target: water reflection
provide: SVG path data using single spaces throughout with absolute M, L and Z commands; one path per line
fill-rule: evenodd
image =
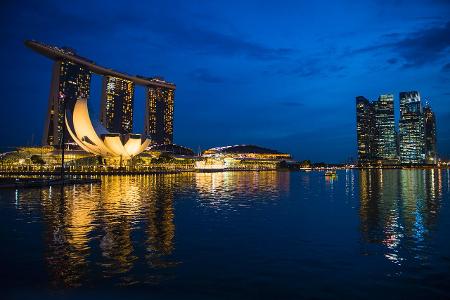
M 46 268 L 42 273 L 49 276 L 52 287 L 135 285 L 183 286 L 194 285 L 205 277 L 204 285 L 222 284 L 223 279 L 259 274 L 266 265 L 283 270 L 273 276 L 287 281 L 297 278 L 293 274 L 304 267 L 304 261 L 298 257 L 306 257 L 313 262 L 305 274 L 320 273 L 320 278 L 327 276 L 321 267 L 330 253 L 336 254 L 337 264 L 329 263 L 338 270 L 344 263 L 353 268 L 379 266 L 380 257 L 386 264 L 379 267 L 383 271 L 405 272 L 407 263 L 412 262 L 413 268 L 447 253 L 432 245 L 438 216 L 449 209 L 442 209 L 443 197 L 448 197 L 449 182 L 448 170 L 349 170 L 339 171 L 337 180 L 330 182 L 324 179 L 323 173 L 255 172 L 230 172 L 141 176 L 104 176 L 102 184 L 59 188 L 21 190 L 0 194 L 8 200 L 6 207 L 18 212 L 13 217 L 21 223 L 33 223 L 34 231 L 40 233 L 34 238 L 45 247 L 44 253 L 30 253 L 16 242 L 18 258 L 29 255 L 39 263 L 43 261 Z M 355 242 L 360 242 L 363 256 L 346 255 L 338 256 L 339 252 L 353 253 Z M 13 228 L 10 235 L 19 240 L 18 234 L 23 228 Z M 360 228 L 353 226 L 359 220 Z M 347 216 L 343 220 L 335 216 Z
M 230 199 L 241 199 L 241 206 L 250 203 L 252 199 L 266 200 L 275 198 L 289 191 L 290 174 L 286 172 L 255 172 L 251 173 L 239 172 L 184 174 L 144 176 L 103 176 L 101 185 L 87 185 L 35 190 L 16 190 L 15 205 L 21 211 L 36 215 L 36 221 L 43 223 L 45 259 L 52 286 L 57 287 L 79 286 L 89 284 L 97 284 L 103 280 L 111 280 L 119 285 L 128 285 L 143 282 L 148 283 L 160 281 L 164 269 L 169 269 L 180 263 L 174 259 L 175 241 L 174 198 L 178 194 L 187 193 L 190 197 L 196 193 L 200 201 L 204 200 L 211 205 L 219 203 L 225 204 Z M 135 272 L 140 268 L 145 268 L 146 272 Z
M 262 200 L 272 200 L 278 198 L 281 193 L 288 194 L 290 187 L 290 172 L 265 171 L 263 172 L 223 172 L 201 173 L 196 174 L 195 179 L 195 185 L 200 199 L 204 205 L 212 206 L 218 209 L 223 209 L 227 207 L 232 207 L 234 203 L 229 200 L 244 199 L 245 201 L 239 203 L 239 206 L 250 206 L 253 200 L 261 201 Z
M 428 254 L 424 249 L 424 244 L 435 225 L 440 205 L 442 194 L 442 174 L 440 170 L 360 170 L 360 217 L 362 237 L 367 244 L 383 245 L 386 259 L 400 266 L 405 259 L 402 249 L 406 249 L 413 252 L 413 259 L 425 260 Z M 370 253 L 369 249 L 365 250 Z
M 174 221 L 174 193 L 191 183 L 193 175 L 179 175 L 131 176 L 116 176 L 104 177 L 101 185 L 89 185 L 69 187 L 62 189 L 23 190 L 16 192 L 18 209 L 28 210 L 32 213 L 42 212 L 42 219 L 44 226 L 44 243 L 47 247 L 45 257 L 53 286 L 77 286 L 88 283 L 95 277 L 92 273 L 101 272 L 103 278 L 113 278 L 119 284 L 132 284 L 140 280 L 148 281 L 148 278 L 135 278 L 132 271 L 139 259 L 139 253 L 145 260 L 147 265 L 155 269 L 169 268 L 177 263 L 171 258 L 174 247 L 175 226 Z
M 352 169 L 346 169 L 345 172 L 345 192 L 347 197 L 353 199 L 355 195 L 354 196 L 355 182 L 355 171 Z

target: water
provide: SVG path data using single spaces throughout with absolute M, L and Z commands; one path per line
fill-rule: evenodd
M 50 297 L 117 298 L 235 299 L 362 298 L 450 298 L 450 170 L 387 170 L 359 171 L 339 171 L 336 180 L 327 179 L 319 172 L 300 173 L 278 172 L 241 172 L 103 177 L 103 184 L 55 188 L 0 191 L 1 243 L 0 251 L 2 276 L 1 286 L 9 298 L 46 298 Z

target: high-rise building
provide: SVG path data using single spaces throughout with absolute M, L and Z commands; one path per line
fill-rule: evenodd
M 373 162 L 376 158 L 376 141 L 375 139 L 377 134 L 376 130 L 375 121 L 375 112 L 374 105 L 369 100 L 361 96 L 356 97 L 357 133 L 358 155 L 358 159 L 359 163 L 368 163 Z
M 146 102 L 145 133 L 152 138 L 154 142 L 161 144 L 173 143 L 173 117 L 175 85 L 160 78 L 151 78 L 137 75 L 133 76 L 104 67 L 76 54 L 73 50 L 44 44 L 30 39 L 24 43 L 35 51 L 55 61 L 51 89 L 47 119 L 43 141 L 44 145 L 59 145 L 63 126 L 64 115 L 61 108 L 63 94 L 70 112 L 78 98 L 89 98 L 91 73 L 104 76 L 102 102 L 100 113 L 102 122 L 109 131 L 122 134 L 131 133 L 133 125 L 133 116 L 134 86 L 138 85 L 146 87 Z
M 169 144 L 173 143 L 173 121 L 174 99 L 174 89 L 167 87 L 152 87 L 148 86 L 146 92 L 146 101 L 145 124 L 145 134 L 151 138 L 156 144 Z
M 420 164 L 424 163 L 433 164 L 437 162 L 436 147 L 436 126 L 435 115 L 428 104 L 424 109 L 422 106 L 420 95 L 417 91 L 400 92 L 400 112 L 399 133 L 395 128 L 394 105 L 394 99 L 393 95 L 381 95 L 377 100 L 372 102 L 361 96 L 356 97 L 357 119 L 358 158 L 360 164 L 375 163 L 388 164 L 397 163 L 399 157 L 401 164 Z
M 436 122 L 434 113 L 429 105 L 426 105 L 423 112 L 424 121 L 425 149 L 425 162 L 429 164 L 435 164 L 437 161 L 436 137 Z
M 112 76 L 103 76 L 103 87 L 100 114 L 100 122 L 111 132 L 123 134 L 127 134 L 132 132 L 133 122 L 133 112 L 134 90 L 134 84 L 132 81 Z
M 424 162 L 425 158 L 425 146 L 424 123 L 423 113 L 420 95 L 415 90 L 410 92 L 400 92 L 400 120 L 399 125 L 400 133 L 399 131 L 400 139 L 400 159 L 402 163 L 411 164 L 420 164 Z
M 373 102 L 375 117 L 376 137 L 375 135 L 376 153 L 376 158 L 379 160 L 394 160 L 397 158 L 396 141 L 395 121 L 394 112 L 394 98 L 392 94 L 382 95 L 377 99 L 379 100 Z
M 63 101 L 65 101 L 66 109 L 71 110 L 78 98 L 85 98 L 89 97 L 90 89 L 91 72 L 83 66 L 68 60 L 58 60 L 54 62 L 52 75 L 51 86 L 48 104 L 48 108 L 46 120 L 44 127 L 44 133 L 42 141 L 43 145 L 60 145 L 64 124 L 64 116 Z M 70 139 L 69 135 L 65 133 L 65 142 Z M 60 50 L 72 54 L 74 54 L 71 50 Z

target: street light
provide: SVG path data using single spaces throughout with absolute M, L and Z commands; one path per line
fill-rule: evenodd
M 62 127 L 61 142 L 61 172 L 60 176 L 62 181 L 63 184 L 64 182 L 64 168 L 65 142 L 65 138 L 66 124 L 64 120 L 63 121 Z M 59 94 L 59 99 L 62 103 L 62 114 L 64 117 L 65 119 L 66 109 L 66 103 L 65 99 L 66 97 L 61 91 Z

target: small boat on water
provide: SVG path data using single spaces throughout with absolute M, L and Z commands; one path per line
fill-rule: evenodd
M 325 176 L 328 177 L 336 177 L 337 175 L 336 171 L 334 170 L 328 170 L 325 172 Z

